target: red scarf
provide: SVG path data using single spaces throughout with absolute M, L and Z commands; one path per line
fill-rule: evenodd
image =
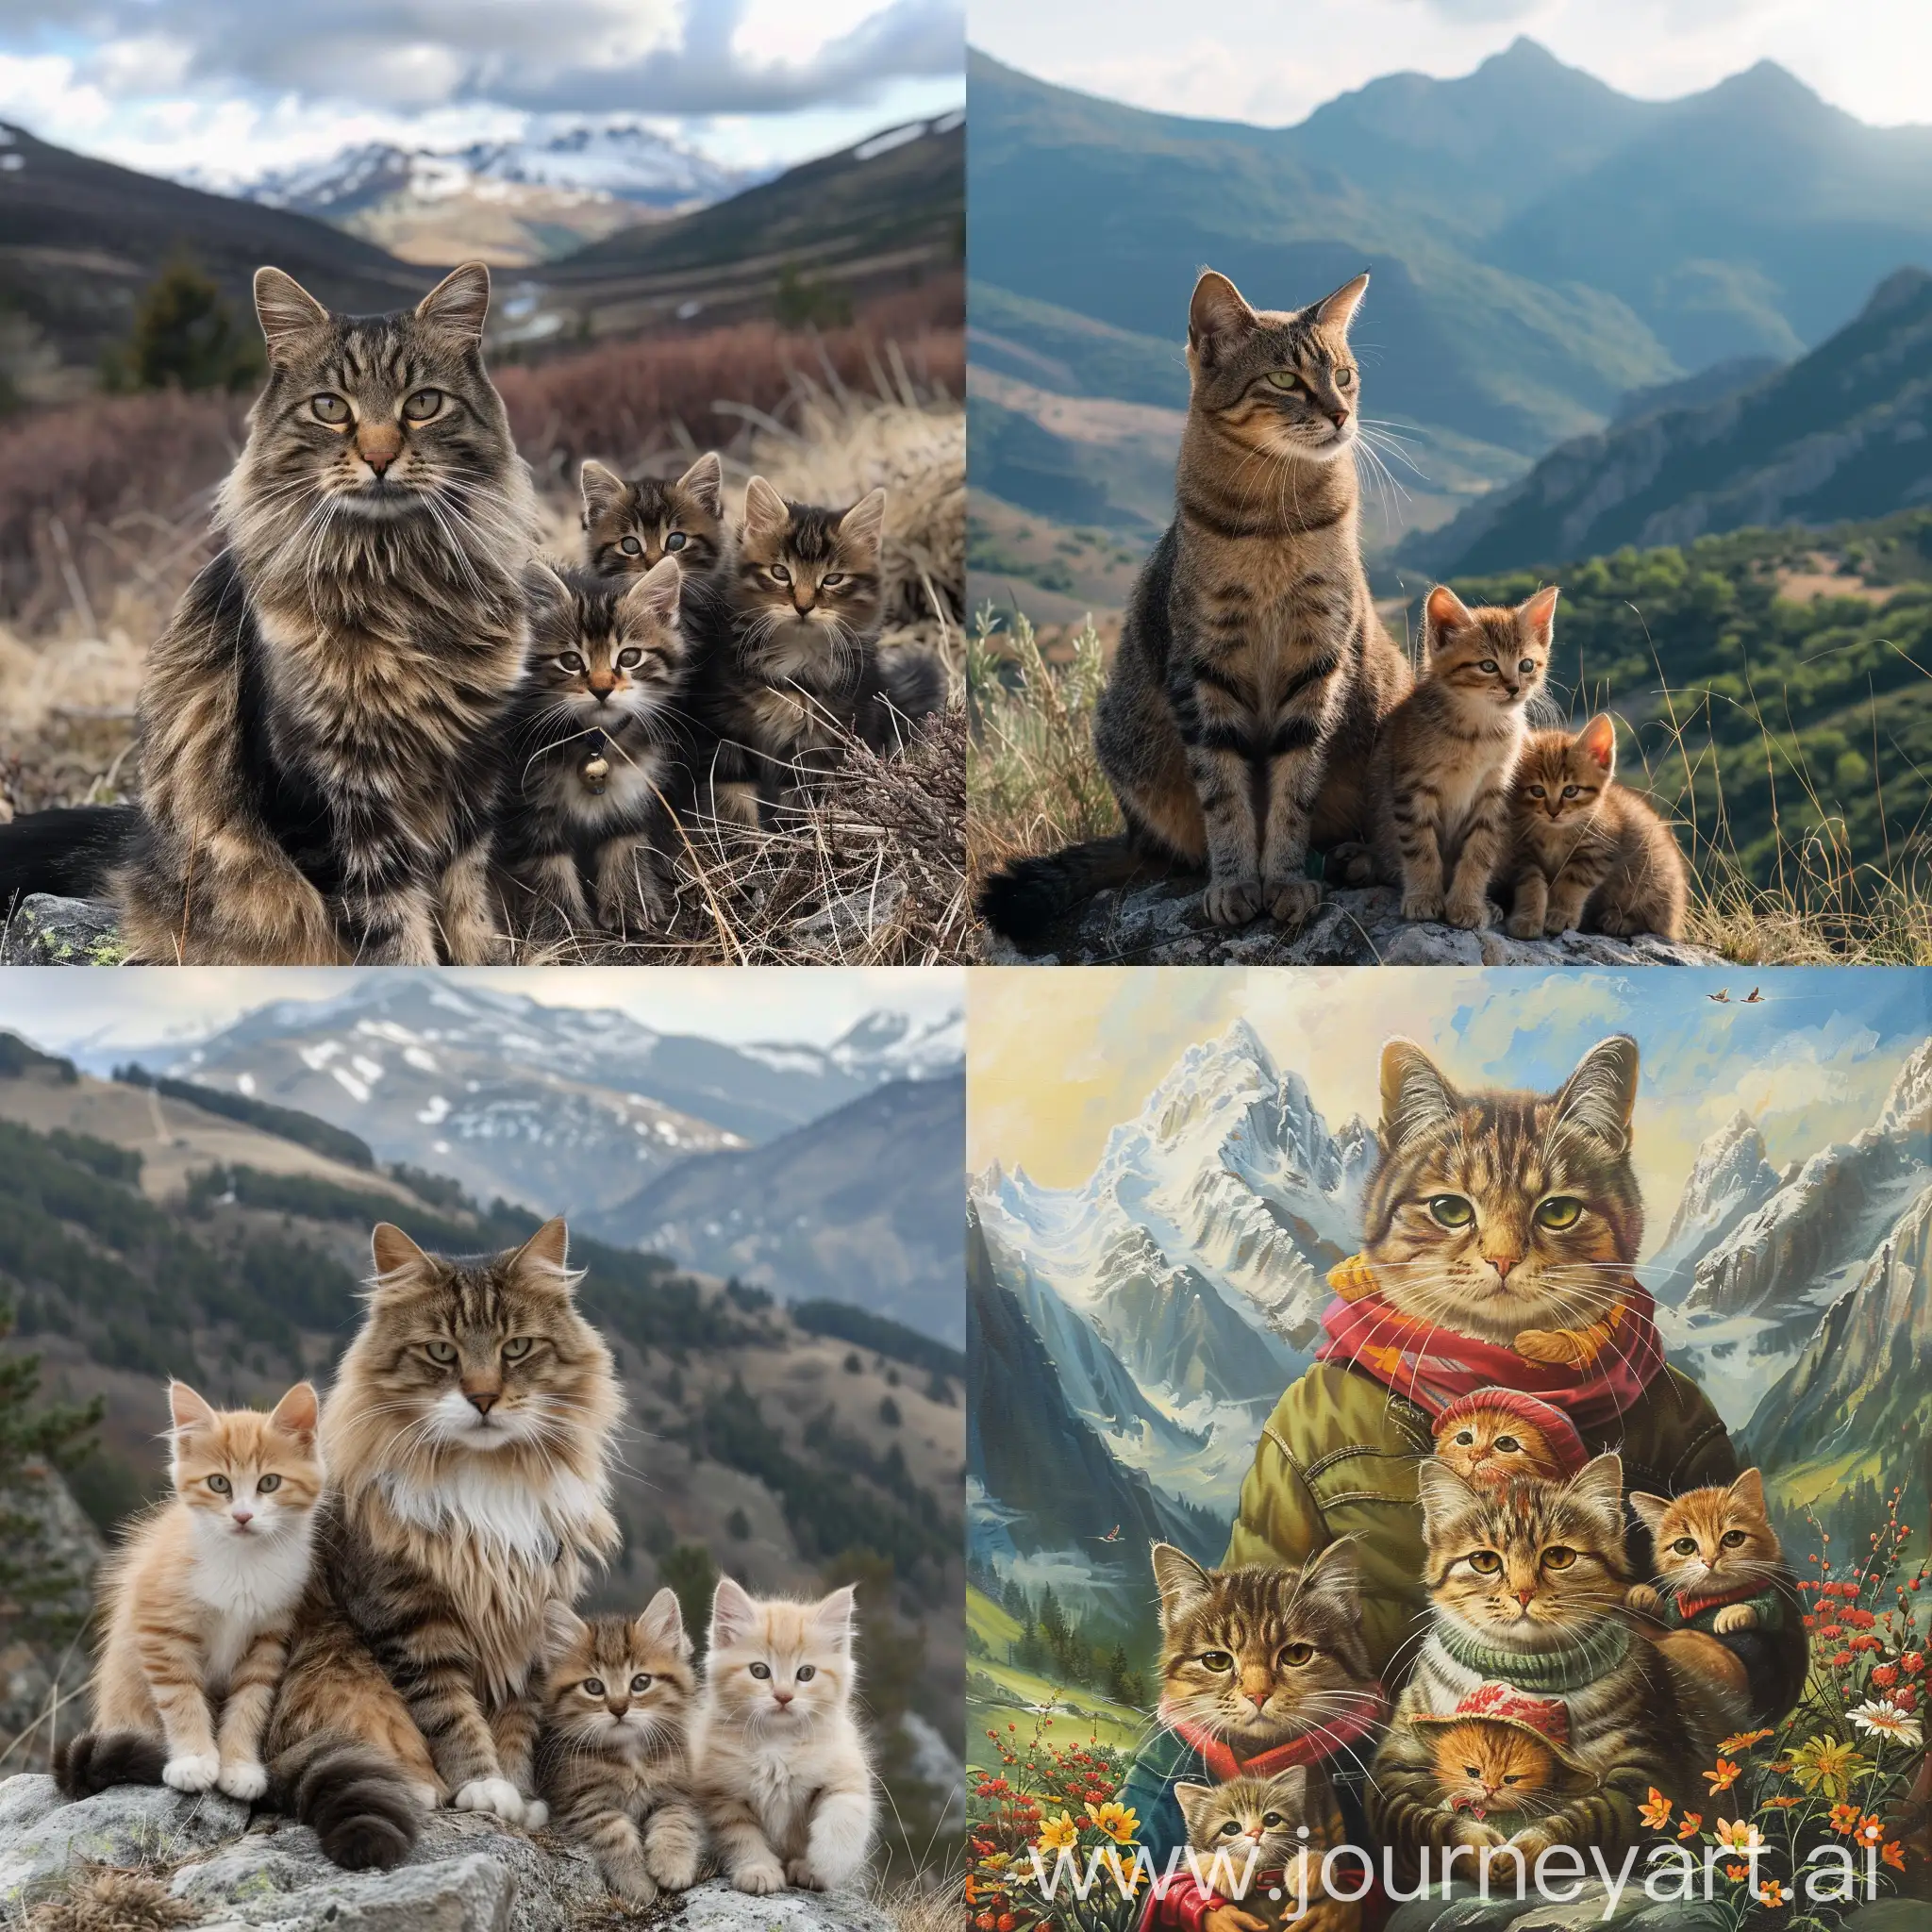
M 1389 1705 L 1379 1684 L 1372 1690 L 1348 1693 L 1350 1703 L 1342 1712 L 1327 1720 L 1321 1729 L 1305 1734 L 1251 1758 L 1238 1759 L 1226 1743 L 1200 1727 L 1174 1715 L 1163 1704 L 1160 1713 L 1161 1722 L 1194 1750 L 1216 1783 L 1225 1783 L 1239 1776 L 1267 1778 L 1296 1765 L 1316 1765 L 1348 1749 L 1387 1720 Z
M 1327 1337 L 1316 1358 L 1360 1369 L 1435 1418 L 1457 1398 L 1486 1387 L 1502 1387 L 1536 1396 L 1564 1411 L 1580 1432 L 1615 1427 L 1664 1365 L 1663 1348 L 1654 1322 L 1654 1299 L 1633 1280 L 1625 1287 L 1607 1341 L 1589 1365 L 1533 1362 L 1510 1348 L 1469 1337 L 1396 1311 L 1379 1291 L 1332 1301 L 1322 1319 Z
M 1746 1601 L 1755 1596 L 1769 1594 L 1772 1585 L 1750 1581 L 1726 1591 L 1700 1594 L 1676 1593 L 1675 1603 L 1678 1613 L 1687 1624 L 1705 1611 Z

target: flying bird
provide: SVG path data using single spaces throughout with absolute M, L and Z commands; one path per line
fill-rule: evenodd
M 1122 1536 L 1121 1526 L 1117 1524 L 1110 1531 L 1094 1539 L 1105 1543 L 1111 1543 L 1119 1541 Z
M 1755 986 L 1744 1001 L 1743 1004 L 1752 1004 L 1764 1003 L 1762 994 L 1758 988 Z
M 1707 999 L 1715 1003 L 1724 1004 L 1731 1003 L 1727 988 L 1707 995 Z

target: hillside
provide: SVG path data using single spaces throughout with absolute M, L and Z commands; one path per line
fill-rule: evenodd
M 1624 544 L 1659 545 L 1754 525 L 1818 525 L 1876 515 L 1932 497 L 1932 459 L 1925 438 L 1932 424 L 1932 273 L 1906 268 L 1887 277 L 1857 318 L 1804 358 L 1713 400 L 1674 396 L 1603 431 L 1561 444 L 1519 481 L 1474 504 L 1444 527 L 1418 538 L 1405 553 L 1420 565 L 1442 571 L 1483 572 L 1608 551 Z

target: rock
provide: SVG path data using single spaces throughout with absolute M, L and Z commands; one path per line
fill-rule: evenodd
M 44 1721 L 80 1693 L 91 1667 L 86 1646 L 75 1641 L 90 1612 L 92 1577 L 106 1555 L 106 1544 L 56 1470 L 39 1461 L 23 1466 L 17 1485 L 0 1496 L 0 1514 L 25 1520 L 38 1563 L 66 1578 L 67 1588 L 37 1604 L 37 1629 L 0 1642 L 0 1736 L 13 1740 L 9 1770 L 42 1770 L 48 1762 L 53 1726 Z M 62 1730 L 73 1728 L 71 1715 L 60 1719 Z
M 792 923 L 791 932 L 805 947 L 829 951 L 829 956 L 837 958 L 841 947 L 867 938 L 891 924 L 904 903 L 908 889 L 904 880 L 893 874 L 882 874 L 872 886 L 835 896 L 817 911 Z
M 1241 928 L 1218 928 L 1207 924 L 1201 908 L 1202 890 L 1187 880 L 1165 880 L 1097 893 L 1051 954 L 1027 955 L 988 933 L 984 952 L 988 963 L 1397 965 L 1708 965 L 1724 963 L 1714 952 L 1649 935 L 1622 939 L 1601 934 L 1570 933 L 1554 940 L 1518 941 L 1503 932 L 1500 915 L 1491 929 L 1473 933 L 1437 923 L 1410 923 L 1400 918 L 1398 892 L 1387 887 L 1330 890 L 1307 925 L 1292 938 L 1265 917 Z
M 33 894 L 21 899 L 0 931 L 0 965 L 114 965 L 125 957 L 115 908 L 108 902 Z
M 0 1922 L 16 1920 L 26 1904 L 59 1889 L 71 1866 L 82 1862 L 160 1871 L 174 1895 L 192 1903 L 207 1932 L 559 1932 L 610 1923 L 623 1909 L 604 1889 L 588 1856 L 547 1832 L 532 1838 L 482 1815 L 440 1811 L 429 1818 L 411 1857 L 391 1872 L 348 1873 L 329 1863 L 311 1830 L 290 1822 L 215 1796 L 190 1797 L 157 1788 L 122 1787 L 75 1805 L 63 1804 L 50 1777 L 21 1775 L 0 1782 Z M 676 1898 L 675 1908 L 651 1922 L 675 1932 L 891 1932 L 887 1917 L 859 1896 L 790 1891 L 756 1899 L 714 1879 Z

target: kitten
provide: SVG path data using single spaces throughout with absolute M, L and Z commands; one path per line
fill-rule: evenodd
M 724 552 L 721 458 L 714 451 L 701 457 L 672 483 L 643 476 L 627 482 L 595 460 L 584 461 L 580 475 L 587 563 L 591 570 L 608 575 L 634 575 L 654 569 L 665 556 L 672 556 L 689 577 L 706 578 L 720 565 Z
M 1502 1844 L 1503 1831 L 1465 1811 L 1443 1810 L 1436 1753 L 1424 1721 L 1450 1712 L 1487 1686 L 1502 1686 L 1564 1706 L 1569 1750 L 1591 1781 L 1508 1834 L 1527 1863 L 1555 1843 L 1594 1845 L 1614 1859 L 1643 1834 L 1640 1810 L 1652 1788 L 1679 1792 L 1703 1750 L 1723 1734 L 1709 1710 L 1687 1711 L 1653 1647 L 1634 1639 L 1622 1611 L 1631 1577 L 1625 1554 L 1621 1459 L 1610 1454 L 1593 1459 L 1566 1485 L 1519 1478 L 1500 1490 L 1475 1489 L 1434 1457 L 1419 1467 L 1433 1623 L 1374 1766 L 1370 1818 L 1379 1837 L 1411 1859 L 1422 1847 Z
M 674 829 L 665 797 L 680 729 L 689 649 L 680 615 L 681 565 L 667 556 L 643 575 L 619 579 L 535 561 L 526 572 L 531 634 L 528 680 L 508 720 L 507 801 L 497 839 L 508 916 L 513 928 L 554 938 L 597 926 L 624 936 L 664 924 L 671 908 Z
M 1362 1922 L 1361 1904 L 1329 1899 L 1320 1891 L 1319 1868 L 1324 1852 L 1347 1842 L 1342 1816 L 1318 1774 L 1297 1765 L 1268 1778 L 1239 1777 L 1213 1787 L 1181 1783 L 1174 1788 L 1203 1879 L 1227 1874 L 1232 1885 L 1213 1884 L 1216 1895 L 1234 1898 L 1234 1888 L 1241 1888 L 1237 1904 L 1268 1932 L 1357 1932 Z M 1217 1869 L 1214 1861 L 1218 1853 L 1226 1862 Z
M 1515 1477 L 1527 1475 L 1548 1480 L 1563 1480 L 1580 1471 L 1589 1455 L 1574 1426 L 1560 1410 L 1534 1397 L 1507 1390 L 1487 1388 L 1451 1404 L 1436 1421 L 1432 1439 L 1437 1457 L 1467 1481 L 1477 1486 L 1499 1486 Z
M 1206 914 L 1217 925 L 1238 925 L 1264 913 L 1292 928 L 1307 921 L 1322 896 L 1304 870 L 1308 852 L 1364 836 L 1363 772 L 1380 722 L 1410 688 L 1409 665 L 1378 619 L 1361 561 L 1357 469 L 1360 377 L 1347 333 L 1369 279 L 1365 273 L 1298 312 L 1256 311 L 1226 277 L 1208 270 L 1197 281 L 1189 315 L 1190 405 L 1176 473 L 1176 514 L 1136 582 L 1094 724 L 1094 751 L 1125 821 L 1123 835 L 1013 864 L 988 883 L 979 909 L 993 928 L 1027 950 L 1043 950 L 1056 922 L 1103 886 L 1121 883 L 1145 865 L 1207 871 Z
M 649 1905 L 663 1889 L 681 1891 L 695 1881 L 704 1846 L 703 1820 L 690 1800 L 686 1731 L 697 1682 L 676 1595 L 662 1588 L 639 1617 L 603 1616 L 586 1622 L 558 1603 L 551 1616 L 553 1649 L 537 1754 L 538 1785 L 557 1830 L 589 1848 L 608 1887 L 629 1904 Z
M 1796 1584 L 1768 1517 L 1760 1472 L 1748 1468 L 1729 1486 L 1698 1488 L 1672 1499 L 1633 1491 L 1630 1506 L 1651 1538 L 1657 1583 L 1633 1586 L 1625 1600 L 1672 1665 L 1705 1677 L 1740 1701 L 1743 1715 L 1774 1724 L 1791 1708 L 1802 1691 L 1809 1658 Z
M 532 1826 L 544 1819 L 532 1764 L 548 1617 L 579 1595 L 587 1571 L 620 1541 L 608 1506 L 608 1446 L 623 1403 L 608 1349 L 575 1304 L 564 1222 L 549 1221 L 515 1251 L 467 1259 L 426 1254 L 395 1226 L 379 1224 L 372 1237 L 375 1276 L 363 1324 L 342 1358 L 322 1423 L 332 1489 L 315 1585 L 301 1613 L 269 1740 L 272 1768 L 321 1819 L 325 1848 L 341 1863 L 393 1864 L 414 1832 L 397 1793 Z
M 1688 871 L 1674 835 L 1650 804 L 1615 782 L 1615 724 L 1600 714 L 1575 735 L 1548 730 L 1532 736 L 1516 769 L 1509 802 L 1509 847 L 1502 874 L 1513 886 L 1514 901 L 1507 930 L 1520 939 L 1554 935 L 1586 926 L 1614 935 L 1653 932 L 1672 941 L 1681 937 L 1689 898 Z
M 1374 868 L 1384 882 L 1401 886 L 1403 918 L 1417 921 L 1443 919 L 1461 929 L 1481 929 L 1491 920 L 1487 886 L 1504 852 L 1508 782 L 1526 736 L 1524 709 L 1541 691 L 1550 654 L 1557 589 L 1546 587 L 1514 609 L 1467 608 L 1445 585 L 1432 589 L 1424 605 L 1425 666 L 1419 683 L 1385 720 L 1368 768 Z
M 67 1797 L 84 1796 L 117 1782 L 161 1782 L 183 1792 L 218 1789 L 230 1797 L 253 1801 L 267 1789 L 260 1746 L 271 1705 L 282 1676 L 292 1616 L 308 1582 L 316 1507 L 324 1484 L 316 1391 L 305 1381 L 287 1391 L 271 1413 L 216 1410 L 184 1382 L 170 1384 L 172 1500 L 142 1520 L 100 1580 L 102 1639 L 92 1685 L 94 1730 L 73 1739 L 60 1752 L 56 1771 Z
M 725 1876 L 743 1892 L 769 1893 L 790 1885 L 817 1890 L 841 1886 L 860 1875 L 874 1827 L 874 1797 L 866 1747 L 852 1708 L 854 1591 L 848 1585 L 814 1604 L 754 1598 L 727 1576 L 714 1593 L 703 1698 L 691 1746 L 699 1795 Z
M 1477 1718 L 1450 1721 L 1431 1729 L 1434 1773 L 1440 1795 L 1439 1808 L 1487 1824 L 1506 1836 L 1554 1807 L 1564 1797 L 1589 1788 L 1591 1781 L 1563 1764 L 1549 1742 L 1524 1726 Z
M 149 963 L 487 963 L 500 954 L 490 885 L 489 830 L 500 776 L 494 746 L 523 668 L 525 624 L 521 572 L 534 546 L 538 515 L 532 484 L 481 358 L 489 271 L 473 262 L 455 271 L 410 312 L 359 319 L 332 313 L 278 269 L 258 270 L 254 288 L 270 366 L 242 455 L 220 491 L 214 525 L 223 548 L 192 583 L 150 655 L 140 703 L 142 824 L 115 886 L 132 958 Z

